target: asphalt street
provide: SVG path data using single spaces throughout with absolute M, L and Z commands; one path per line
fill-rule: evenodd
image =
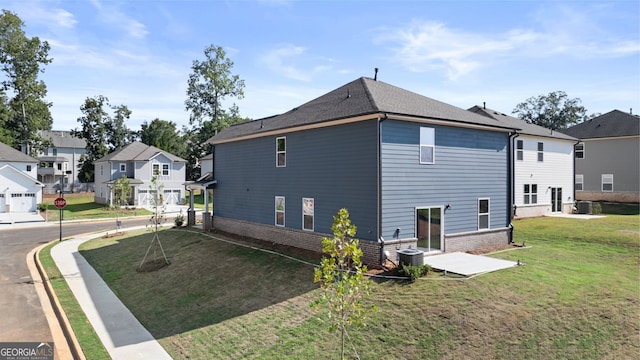
M 0 342 L 52 342 L 52 336 L 26 262 L 27 254 L 38 246 L 59 238 L 59 223 L 48 223 L 46 224 L 22 224 L 18 227 L 10 227 L 10 225 L 0 225 Z M 84 222 L 63 223 L 62 228 L 63 239 L 72 236 L 115 229 L 115 219 Z M 123 227 L 146 225 L 149 221 L 148 217 L 122 219 Z

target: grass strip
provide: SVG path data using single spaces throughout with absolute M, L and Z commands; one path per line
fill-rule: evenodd
M 39 254 L 39 258 L 44 270 L 48 277 L 51 285 L 68 319 L 86 358 L 93 360 L 111 359 L 107 351 L 92 327 L 56 265 L 51 256 L 51 248 L 59 243 L 54 242 L 42 249 Z

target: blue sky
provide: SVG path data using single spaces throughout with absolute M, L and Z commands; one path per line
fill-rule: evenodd
M 23 1 L 3 0 L 2 8 L 15 12 L 26 24 L 25 33 L 50 42 L 52 60 L 41 77 L 47 83 L 55 129 L 66 130 L 78 127 L 79 109 L 85 98 L 100 95 L 107 96 L 112 105 L 126 104 L 133 112 L 128 127 L 138 130 L 142 122 L 158 118 L 175 122 L 179 128 L 188 124 L 188 114 L 184 108 L 187 81 L 193 59 L 204 60 L 204 49 L 211 44 L 223 47 L 234 64 L 233 72 L 245 81 L 245 98 L 229 100 L 239 106 L 241 115 L 255 119 L 282 113 L 362 76 L 373 77 L 375 67 L 379 68 L 378 80 L 466 109 L 486 102 L 488 107 L 507 113 L 527 98 L 560 90 L 580 99 L 590 113 L 604 113 L 616 109 L 640 113 L 640 4 L 637 0 L 601 1 L 309 1 L 267 0 L 260 1 L 92 0 Z

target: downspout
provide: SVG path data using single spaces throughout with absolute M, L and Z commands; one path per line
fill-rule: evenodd
M 514 146 L 516 139 L 520 134 L 515 131 L 509 134 L 508 148 L 509 177 L 508 206 L 508 210 L 507 219 L 509 230 L 508 240 L 509 244 L 513 243 L 513 231 L 514 227 L 512 221 L 515 214 L 514 208 L 515 204 L 515 158 L 513 151 L 516 147 Z

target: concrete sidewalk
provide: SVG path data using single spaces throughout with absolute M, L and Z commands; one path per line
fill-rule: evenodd
M 172 359 L 169 355 L 126 307 L 122 303 L 97 273 L 78 251 L 79 245 L 87 241 L 105 235 L 101 233 L 63 241 L 51 249 L 51 255 L 81 307 L 112 359 Z M 138 228 L 130 228 L 126 230 L 134 230 Z

